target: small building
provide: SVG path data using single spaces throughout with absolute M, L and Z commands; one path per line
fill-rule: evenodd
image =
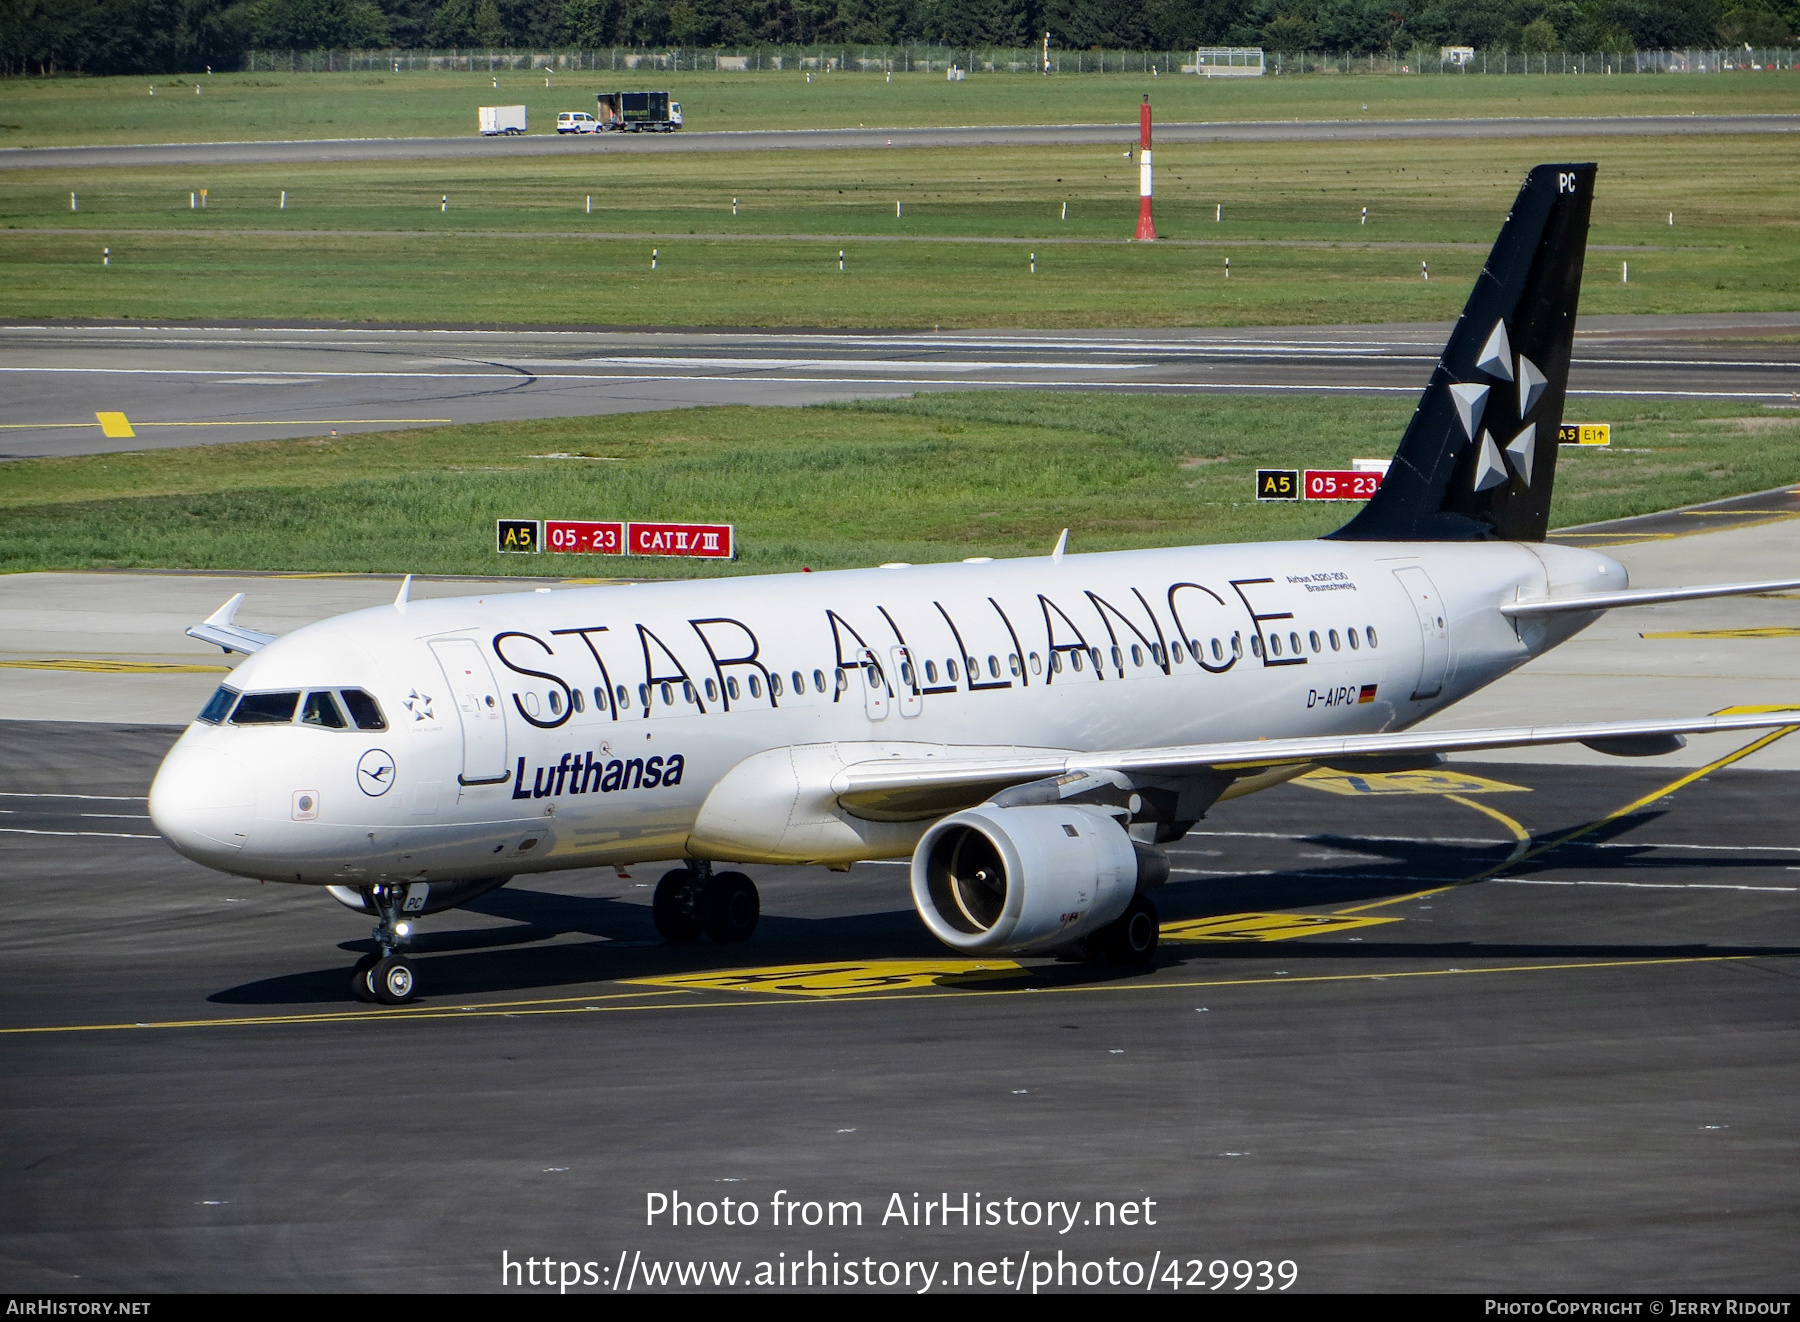
M 1182 72 L 1208 77 L 1228 77 L 1261 76 L 1266 72 L 1263 48 L 1201 48 L 1197 50 L 1194 66 L 1182 65 Z
M 1476 52 L 1474 48 L 1469 46 L 1440 46 L 1440 62 L 1457 67 L 1468 66 L 1474 62 Z

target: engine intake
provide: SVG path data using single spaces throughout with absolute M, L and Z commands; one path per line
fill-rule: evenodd
M 1000 807 L 990 803 L 942 819 L 925 833 L 914 852 L 911 869 L 912 894 L 921 917 L 932 934 L 951 948 L 970 953 L 1019 953 L 1050 948 L 1080 939 L 1120 917 L 1140 887 L 1158 884 L 1168 875 L 1167 860 L 1158 852 L 1137 847 L 1111 812 L 1079 804 Z

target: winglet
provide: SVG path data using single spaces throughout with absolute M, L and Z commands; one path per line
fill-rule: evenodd
M 413 577 L 410 573 L 405 576 L 393 603 L 397 611 L 405 613 L 410 600 L 410 589 Z
M 234 624 L 236 613 L 245 599 L 245 593 L 238 593 L 198 625 L 191 626 L 184 631 L 187 636 L 218 646 L 228 655 L 234 652 L 248 654 L 255 652 L 276 639 L 276 635 L 248 629 Z
M 1061 533 L 1051 553 L 1052 563 L 1061 564 L 1067 545 L 1069 531 L 1066 527 Z

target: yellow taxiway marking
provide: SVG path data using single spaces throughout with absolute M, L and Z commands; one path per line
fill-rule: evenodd
M 95 417 L 105 436 L 116 438 L 135 438 L 137 429 L 153 427 L 302 426 L 357 426 L 371 424 L 450 424 L 455 420 L 448 418 L 370 418 L 348 419 L 260 420 L 183 420 L 139 422 L 133 423 L 122 412 L 97 412 Z M 0 424 L 0 430 L 33 430 L 90 428 L 96 423 L 70 423 Z
M 1171 922 L 1160 926 L 1160 939 L 1179 943 L 1198 942 L 1271 942 L 1398 921 L 1388 917 L 1360 918 L 1336 914 L 1242 913 Z
M 7 668 L 105 673 L 229 673 L 230 667 L 216 665 L 137 662 L 127 661 L 71 659 L 44 659 L 38 660 L 0 661 L 0 668 Z
M 944 959 L 923 961 L 899 960 L 806 964 L 684 974 L 627 980 L 633 984 L 691 990 L 738 992 L 749 991 L 804 996 L 839 996 L 1017 978 L 1028 971 L 1009 959 L 987 961 Z
M 681 990 L 594 995 L 547 1000 L 440 1007 L 392 1008 L 275 1016 L 0 1028 L 0 1036 L 125 1030 L 309 1025 L 354 1022 L 395 1023 L 547 1015 L 836 1004 L 932 998 L 938 999 L 1198 989 L 1246 986 L 1372 982 L 1539 972 L 1558 972 L 1747 961 L 1771 956 L 1719 955 L 1380 972 L 1187 980 L 1139 980 L 1081 983 L 1061 986 L 919 989 L 836 996 L 756 997 L 739 1000 L 706 999 L 648 1000 L 656 996 L 681 996 Z M 628 1004 L 596 1004 L 620 1000 L 639 1002 Z
M 1343 795 L 1471 794 L 1509 792 L 1530 792 L 1529 788 L 1476 776 L 1441 770 L 1421 770 L 1385 773 L 1351 773 L 1320 768 L 1297 777 L 1291 783 Z
M 1727 629 L 1649 632 L 1640 633 L 1640 638 L 1661 640 L 1668 639 L 1750 639 L 1800 636 L 1800 627 L 1778 626 Z
M 1457 882 L 1334 911 L 1339 914 L 1353 914 L 1438 894 L 1495 877 L 1521 861 L 1532 858 L 1587 835 L 1733 763 L 1799 730 L 1800 725 L 1781 727 L 1700 768 L 1683 774 L 1673 781 L 1585 825 L 1538 842 L 1518 823 L 1488 806 L 1450 794 L 1445 797 L 1495 818 L 1512 831 L 1516 844 L 1508 858 Z M 1741 705 L 1722 709 L 1714 715 L 1763 714 L 1800 709 L 1784 705 Z

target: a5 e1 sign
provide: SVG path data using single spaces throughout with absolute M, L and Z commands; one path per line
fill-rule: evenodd
M 502 519 L 496 521 L 496 548 L 499 553 L 538 553 L 541 548 L 541 524 L 538 520 Z

